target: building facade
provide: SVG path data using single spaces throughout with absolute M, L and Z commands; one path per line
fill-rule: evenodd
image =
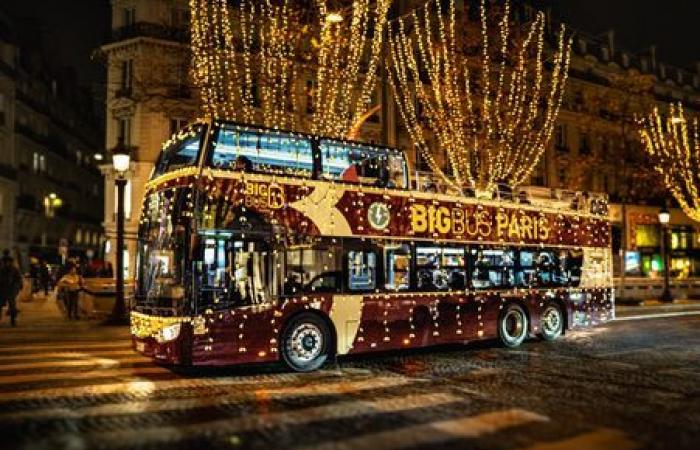
M 8 27 L 1 27 L 6 33 L 0 35 L 0 151 L 0 248 L 12 250 L 26 269 L 29 257 L 33 256 L 56 262 L 70 255 L 97 254 L 103 235 L 101 223 L 102 181 L 93 156 L 101 151 L 101 125 L 96 121 L 90 97 L 79 88 L 73 77 L 56 71 L 45 63 L 41 49 L 24 42 L 21 34 L 15 34 L 8 17 L 2 16 Z
M 652 104 L 681 100 L 691 108 L 700 109 L 700 67 L 690 70 L 674 68 L 659 62 L 654 48 L 637 55 L 616 46 L 614 32 L 595 37 L 576 32 L 570 75 L 562 111 L 551 143 L 533 176 L 532 184 L 560 189 L 607 192 L 615 205 L 615 253 L 621 255 L 616 266 L 618 276 L 622 274 L 626 252 L 638 247 L 636 227 L 643 223 L 633 220 L 638 211 L 659 210 L 667 194 L 649 168 L 639 144 L 633 116 L 645 112 Z M 130 269 L 135 263 L 136 210 L 141 203 L 144 184 L 163 142 L 182 125 L 197 115 L 197 102 L 188 81 L 188 3 L 184 0 L 112 0 L 113 38 L 101 48 L 108 68 L 106 150 L 113 148 L 121 137 L 133 149 L 133 160 L 127 204 L 127 259 Z M 363 127 L 361 141 L 381 142 L 407 150 L 413 147 L 390 100 L 388 110 L 371 117 Z M 687 255 L 691 269 L 682 271 L 682 276 L 692 276 L 700 265 L 692 249 L 700 246 L 700 228 L 678 211 L 673 214 L 671 227 L 681 233 L 690 233 Z M 109 240 L 114 241 L 114 188 L 110 168 L 105 165 L 105 227 Z M 515 13 L 521 21 L 531 19 L 536 11 L 525 4 L 518 4 Z M 650 269 L 637 272 L 631 267 L 628 275 L 655 277 L 660 273 L 650 262 L 640 264 Z M 392 14 L 399 15 L 411 8 L 411 2 L 399 2 Z M 645 251 L 660 255 L 660 247 L 652 241 Z M 302 81 L 296 95 L 310 96 L 306 84 Z M 379 85 L 374 101 L 379 102 L 388 87 Z M 407 155 L 413 166 L 422 166 L 410 150 Z M 559 27 L 550 20 L 548 30 L 555 30 Z M 309 99 L 303 98 L 298 103 L 303 105 Z M 658 261 L 658 255 L 649 260 Z

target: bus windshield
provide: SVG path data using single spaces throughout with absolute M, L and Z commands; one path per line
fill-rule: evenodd
M 197 165 L 204 125 L 200 124 L 194 124 L 180 131 L 166 144 L 154 169 L 153 178 L 166 173 L 180 168 L 193 166 Z

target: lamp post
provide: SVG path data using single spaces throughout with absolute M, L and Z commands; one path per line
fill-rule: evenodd
M 124 199 L 125 187 L 127 183 L 126 174 L 130 166 L 130 156 L 129 149 L 125 146 L 123 138 L 119 138 L 117 145 L 112 151 L 112 160 L 115 176 L 116 198 L 116 244 L 115 248 L 116 256 L 116 283 L 115 302 L 111 315 L 105 323 L 111 325 L 124 325 L 128 324 L 128 318 L 126 308 L 124 292 L 124 222 L 125 218 L 124 205 Z
M 664 267 L 664 288 L 661 301 L 666 302 L 673 302 L 673 297 L 669 286 L 670 272 L 670 244 L 668 238 L 669 232 L 670 213 L 666 204 L 659 213 L 658 218 L 662 228 L 662 238 L 661 242 L 663 263 Z

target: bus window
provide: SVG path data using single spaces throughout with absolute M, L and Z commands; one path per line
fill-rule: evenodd
M 155 177 L 180 168 L 197 165 L 197 160 L 201 143 L 202 129 L 202 125 L 195 125 L 178 132 L 170 143 L 163 151 L 155 167 L 153 177 Z
M 579 286 L 581 282 L 582 269 L 583 263 L 583 250 L 562 250 L 560 253 L 561 276 L 562 286 L 575 287 Z
M 322 157 L 322 173 L 324 179 L 382 187 L 395 188 L 406 188 L 406 168 L 404 159 L 402 154 L 395 151 L 367 146 L 325 140 L 321 140 L 320 149 Z
M 374 251 L 362 250 L 351 250 L 347 252 L 348 258 L 348 289 L 351 291 L 369 291 L 376 289 L 376 255 Z
M 340 257 L 340 248 L 333 246 L 321 246 L 317 247 L 300 247 L 287 250 L 286 255 L 286 271 L 283 292 L 288 296 L 304 293 L 335 293 L 340 291 L 341 276 Z
M 519 253 L 520 255 L 520 269 L 517 275 L 517 285 L 521 287 L 549 287 L 562 285 L 562 281 L 559 262 L 559 256 L 557 252 L 552 250 L 528 249 L 521 249 Z
M 410 289 L 410 263 L 411 257 L 410 246 L 406 244 L 395 244 L 384 246 L 385 289 L 391 291 L 401 291 Z
M 416 246 L 416 253 L 417 289 L 423 291 L 431 291 L 462 290 L 466 288 L 466 278 L 464 249 L 460 247 L 452 247 Z
M 488 289 L 511 288 L 514 284 L 514 251 L 509 249 L 472 248 L 469 252 L 470 255 L 472 275 L 471 277 L 473 288 L 478 289 Z
M 211 160 L 211 166 L 220 169 L 297 176 L 311 178 L 313 171 L 313 156 L 311 143 L 309 139 L 288 134 L 272 132 L 247 131 L 232 125 L 223 125 L 219 130 Z

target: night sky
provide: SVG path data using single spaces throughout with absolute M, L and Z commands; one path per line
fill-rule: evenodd
M 613 27 L 616 31 L 616 46 L 640 52 L 655 42 L 658 46 L 658 56 L 661 61 L 688 68 L 696 61 L 700 61 L 700 40 L 697 29 L 700 18 L 700 0 L 542 0 L 553 7 L 554 14 L 575 28 L 593 36 Z M 109 32 L 110 11 L 109 0 L 4 0 L 1 7 L 16 17 L 36 18 L 44 24 L 43 34 L 45 43 L 53 57 L 53 64 L 76 68 L 80 82 L 98 89 L 103 84 L 104 69 L 90 59 L 91 52 L 107 39 Z

